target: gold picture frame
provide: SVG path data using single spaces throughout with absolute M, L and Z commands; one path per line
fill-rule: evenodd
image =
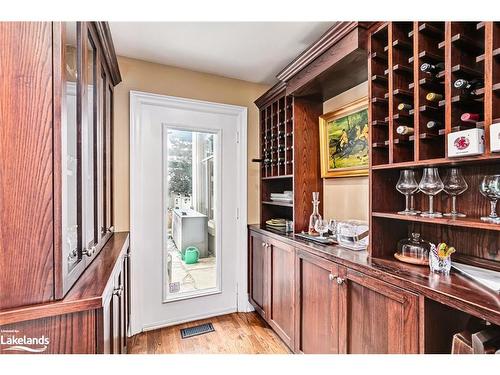
M 369 159 L 368 144 L 369 140 L 368 109 L 368 98 L 364 97 L 333 111 L 319 117 L 321 177 L 325 178 L 364 176 L 368 175 Z

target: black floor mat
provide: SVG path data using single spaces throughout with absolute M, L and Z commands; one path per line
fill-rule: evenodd
M 187 328 L 184 328 L 180 330 L 182 339 L 183 339 L 203 334 L 215 331 L 215 330 L 212 323 L 205 323 L 207 324 L 203 324 Z

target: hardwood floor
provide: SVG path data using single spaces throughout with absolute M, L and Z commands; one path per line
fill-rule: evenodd
M 252 313 L 236 313 L 188 323 L 146 332 L 136 335 L 129 339 L 128 350 L 129 354 L 287 354 L 291 352 L 281 340 L 263 320 L 253 311 Z M 180 329 L 212 321 L 215 331 L 205 334 L 185 339 L 181 339 Z

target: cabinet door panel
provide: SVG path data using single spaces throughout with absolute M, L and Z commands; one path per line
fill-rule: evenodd
M 266 248 L 263 244 L 263 237 L 252 232 L 249 238 L 249 271 L 250 269 L 249 287 L 250 297 L 252 304 L 261 316 L 265 317 L 265 307 L 267 303 L 266 290 L 267 281 L 266 272 L 266 268 L 267 264 L 266 259 Z
M 294 248 L 282 243 L 268 240 L 267 242 L 272 244 L 270 258 L 271 263 L 270 288 L 270 293 L 271 299 L 269 316 L 270 324 L 285 342 L 288 346 L 293 347 L 295 308 L 295 285 L 294 274 L 295 252 Z
M 341 341 L 341 352 L 352 354 L 382 353 L 401 354 L 418 352 L 418 299 L 417 295 L 350 269 L 343 269 L 341 277 L 346 278 L 340 288 L 341 298 L 341 324 L 342 330 Z
M 338 353 L 338 321 L 338 288 L 334 278 L 338 273 L 338 265 L 297 249 L 297 259 L 296 270 L 298 283 L 297 298 L 297 316 L 296 351 L 311 354 L 331 354 Z

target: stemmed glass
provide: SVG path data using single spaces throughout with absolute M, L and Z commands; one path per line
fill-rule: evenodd
M 421 216 L 426 217 L 433 218 L 438 217 L 442 217 L 442 214 L 433 210 L 433 204 L 434 196 L 443 190 L 444 185 L 441 179 L 437 168 L 424 168 L 422 178 L 419 184 L 419 189 L 425 194 L 429 196 L 429 210 L 421 213 Z
M 328 228 L 332 233 L 332 237 L 335 238 L 336 238 L 337 226 L 337 221 L 334 219 L 330 219 L 328 224 Z
M 466 215 L 462 213 L 457 212 L 456 207 L 456 197 L 466 191 L 468 187 L 468 185 L 457 167 L 449 169 L 445 178 L 443 182 L 444 186 L 443 190 L 452 197 L 452 208 L 450 213 L 445 213 L 444 216 L 453 217 L 466 217 Z
M 500 224 L 500 219 L 496 213 L 496 205 L 499 198 L 500 200 L 500 175 L 490 175 L 484 177 L 480 185 L 480 193 L 487 198 L 490 199 L 491 210 L 490 211 L 490 215 L 486 217 L 481 217 L 481 220 L 498 224 Z
M 328 221 L 324 219 L 318 219 L 315 224 L 315 230 L 320 234 L 319 238 L 323 239 L 327 238 L 324 236 L 324 232 L 325 233 L 328 231 L 329 225 Z
M 414 194 L 418 189 L 418 185 L 415 179 L 414 172 L 413 170 L 402 170 L 400 173 L 400 177 L 396 185 L 396 189 L 401 193 L 405 195 L 405 202 L 406 206 L 404 211 L 399 211 L 398 214 L 407 215 L 414 215 L 418 214 L 413 210 L 409 206 L 410 195 Z

